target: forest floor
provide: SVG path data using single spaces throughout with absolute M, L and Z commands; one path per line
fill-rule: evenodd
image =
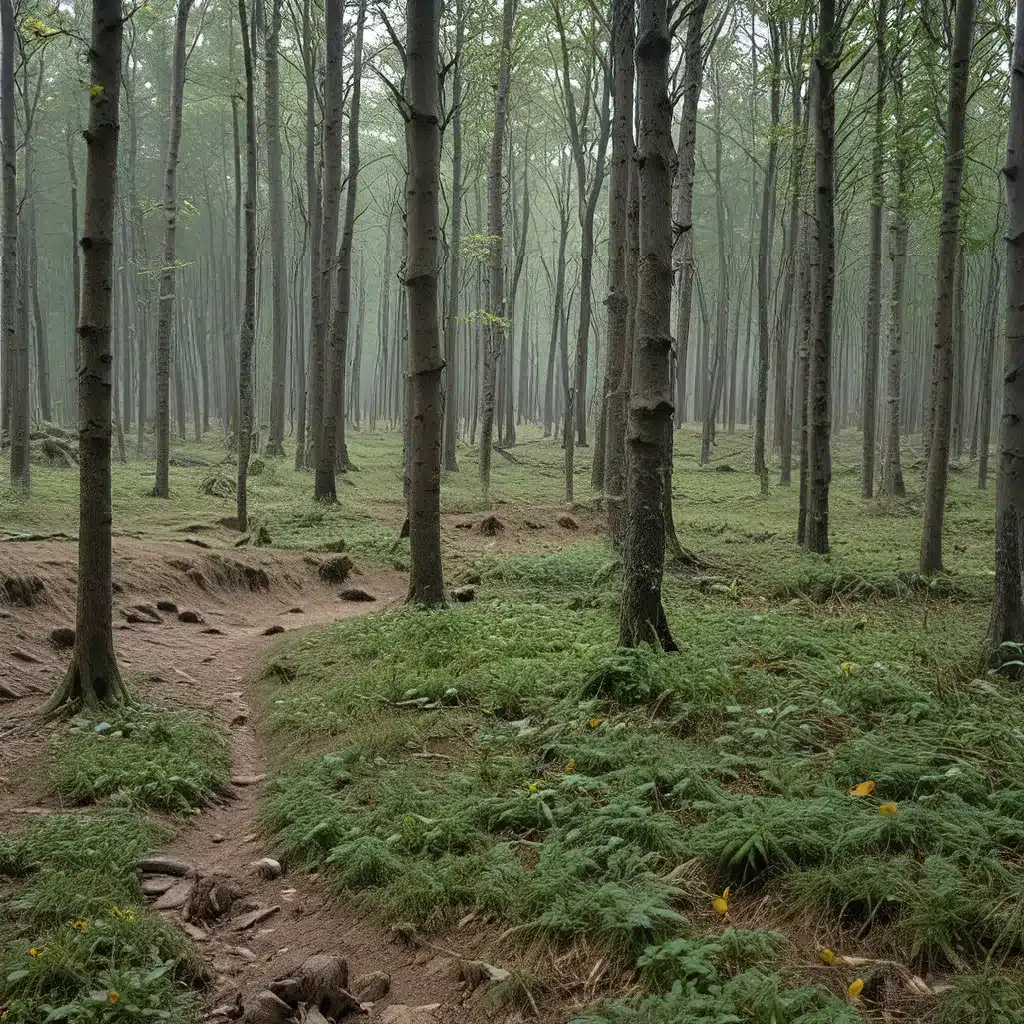
M 830 557 L 807 556 L 794 545 L 796 488 L 759 495 L 748 436 L 722 434 L 710 467 L 696 467 L 699 436 L 677 435 L 675 514 L 680 537 L 707 565 L 668 570 L 665 606 L 682 653 L 670 656 L 616 650 L 618 569 L 590 500 L 565 509 L 560 446 L 531 432 L 495 466 L 490 506 L 480 500 L 472 451 L 443 487 L 446 580 L 475 587 L 475 601 L 430 614 L 401 607 L 409 543 L 397 537 L 403 516 L 400 438 L 355 433 L 338 506 L 313 505 L 310 477 L 269 459 L 251 480 L 252 542 L 237 548 L 230 499 L 200 493 L 231 472 L 217 444 L 177 447 L 169 502 L 148 498 L 151 462 L 115 467 L 116 647 L 138 705 L 116 715 L 44 724 L 35 713 L 68 658 L 60 628 L 74 626 L 76 473 L 38 466 L 29 499 L 0 490 L 0 810 L 9 823 L 0 842 L 0 1004 L 9 1022 L 227 1019 L 315 952 L 341 953 L 371 1019 L 401 1024 L 506 1020 L 816 1024 L 865 1020 L 984 1024 L 1024 1020 L 1024 753 L 1019 686 L 989 677 L 980 659 L 992 584 L 992 494 L 975 490 L 973 462 L 953 473 L 947 517 L 947 573 L 925 582 L 915 574 L 922 494 L 913 449 L 905 451 L 909 498 L 889 503 L 860 499 L 854 437 L 837 446 Z M 157 851 L 201 878 L 197 888 L 139 874 L 139 859 Z M 204 915 L 193 894 L 208 879 L 234 883 L 231 913 Z M 578 451 L 576 495 L 589 495 L 589 450 Z M 252 865 L 267 855 L 281 864 L 282 876 L 263 878 Z M 367 591 L 375 602 L 341 599 L 352 588 Z

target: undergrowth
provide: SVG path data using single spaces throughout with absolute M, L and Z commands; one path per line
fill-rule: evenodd
M 982 613 L 953 591 L 909 589 L 898 603 L 883 595 L 823 606 L 791 598 L 778 605 L 741 583 L 694 597 L 689 579 L 670 583 L 668 613 L 681 654 L 616 649 L 615 576 L 608 550 L 583 546 L 552 555 L 483 559 L 479 602 L 441 612 L 402 611 L 338 624 L 279 649 L 262 680 L 270 727 L 284 746 L 330 743 L 329 754 L 284 756 L 268 790 L 264 816 L 290 865 L 325 871 L 340 888 L 360 893 L 391 919 L 442 930 L 467 916 L 493 920 L 506 941 L 599 948 L 610 963 L 637 970 L 646 992 L 599 1009 L 590 1021 L 814 1022 L 858 1020 L 869 1001 L 844 999 L 852 969 L 821 970 L 817 948 L 803 939 L 768 940 L 750 965 L 716 960 L 723 925 L 712 900 L 729 886 L 727 922 L 761 935 L 765 920 L 785 934 L 808 935 L 844 954 L 894 960 L 913 973 L 954 980 L 948 995 L 932 998 L 926 1015 L 946 1014 L 982 964 L 1012 963 L 1024 948 L 1024 873 L 1017 864 L 1024 834 L 1024 734 L 1016 723 L 1020 688 L 969 674 Z M 992 1024 L 1022 991 L 1010 973 L 993 990 L 996 1010 L 977 1019 Z M 695 978 L 678 966 L 692 955 L 715 964 Z M 893 982 L 870 1002 L 906 998 L 906 986 Z M 813 964 L 824 988 L 799 981 Z
M 199 809 L 228 784 L 230 772 L 230 750 L 221 732 L 210 720 L 196 715 L 178 712 L 132 709 L 102 720 L 83 717 L 74 718 L 50 743 L 49 782 L 54 792 L 67 802 L 88 803 L 103 799 L 118 805 L 147 807 L 181 814 Z
M 13 838 L 0 841 L 0 875 L 11 878 L 15 893 L 0 909 L 0 1014 L 5 1024 L 40 1024 L 51 1021 L 97 1022 L 161 1020 L 177 1024 L 191 1024 L 198 1019 L 198 1001 L 191 988 L 203 980 L 204 971 L 189 942 L 177 928 L 146 911 L 141 893 L 136 861 L 153 849 L 165 831 L 133 810 L 114 808 L 92 813 L 41 817 Z

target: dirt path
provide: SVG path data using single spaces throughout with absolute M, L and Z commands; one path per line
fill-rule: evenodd
M 270 629 L 290 631 L 388 607 L 404 596 L 405 578 L 396 572 L 365 572 L 351 581 L 378 598 L 372 603 L 343 601 L 317 579 L 315 559 L 285 552 L 205 553 L 180 545 L 122 542 L 115 548 L 116 601 L 119 625 L 114 637 L 122 669 L 149 701 L 162 706 L 210 711 L 230 735 L 233 761 L 232 795 L 180 829 L 162 854 L 191 865 L 198 877 L 222 875 L 235 881 L 246 902 L 224 922 L 204 929 L 182 923 L 180 906 L 158 910 L 186 929 L 198 943 L 216 977 L 211 992 L 209 1020 L 219 1020 L 316 952 L 338 953 L 347 959 L 352 980 L 379 970 L 391 976 L 389 992 L 372 1005 L 371 1019 L 400 1024 L 483 1020 L 483 1014 L 460 1005 L 464 995 L 451 957 L 430 945 L 416 948 L 395 941 L 378 919 L 336 895 L 316 876 L 261 877 L 251 864 L 274 853 L 258 826 L 260 788 L 268 764 L 246 688 L 273 637 L 264 635 Z M 73 624 L 75 546 L 52 541 L 6 545 L 0 553 L 0 588 L 6 578 L 41 582 L 35 601 L 0 604 L 0 684 L 16 696 L 0 704 L 0 812 L 14 812 L 14 817 L 60 809 L 39 780 L 38 766 L 53 728 L 40 723 L 34 712 L 53 686 L 67 657 L 48 640 L 54 628 Z M 181 623 L 174 613 L 161 613 L 160 623 L 130 622 L 133 608 L 161 600 L 200 613 L 202 623 Z M 249 928 L 240 928 L 246 906 L 274 912 Z

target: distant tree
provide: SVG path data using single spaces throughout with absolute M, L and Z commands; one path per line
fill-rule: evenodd
M 505 134 L 508 116 L 511 52 L 515 21 L 516 0 L 503 0 L 498 79 L 495 95 L 495 109 L 487 183 L 489 260 L 488 264 L 489 278 L 487 322 L 485 331 L 480 406 L 480 455 L 479 468 L 481 483 L 485 496 L 489 494 L 496 390 L 497 361 L 504 352 L 508 325 L 504 285 L 503 190 Z
M 78 331 L 81 364 L 78 375 L 80 508 L 75 642 L 68 671 L 43 711 L 52 713 L 68 707 L 124 703 L 128 698 L 121 679 L 113 643 L 111 423 L 112 401 L 111 316 L 113 281 L 114 218 L 116 202 L 123 15 L 121 0 L 93 0 L 91 41 L 88 53 L 91 68 L 82 251 L 81 312 Z
M 640 0 L 636 52 L 639 117 L 637 162 L 639 173 L 639 235 L 640 257 L 636 305 L 636 325 L 629 410 L 628 439 L 627 519 L 623 560 L 624 579 L 620 621 L 620 645 L 629 648 L 648 642 L 669 651 L 677 650 L 668 625 L 661 599 L 665 552 L 665 527 L 663 500 L 666 461 L 672 458 L 666 444 L 672 415 L 670 307 L 672 280 L 672 184 L 674 157 L 671 134 L 672 109 L 668 94 L 668 65 L 670 49 L 666 0 Z
M 1017 0 L 1015 29 L 1010 71 L 1010 105 L 1005 170 L 1007 197 L 1007 251 L 1006 286 L 1007 317 L 996 492 L 995 585 L 989 636 L 990 653 L 998 658 L 1001 644 L 1024 642 L 1024 602 L 1021 585 L 1024 568 L 1024 0 Z
M 239 424 L 237 442 L 238 461 L 236 498 L 238 529 L 244 532 L 248 529 L 247 494 L 247 473 L 252 444 L 253 405 L 252 388 L 252 359 L 255 334 L 256 306 L 256 257 L 257 132 L 254 91 L 253 46 L 249 31 L 245 0 L 237 0 L 242 38 L 246 88 L 245 99 L 246 133 L 245 248 L 245 280 L 239 348 Z
M 169 134 L 164 181 L 163 207 L 164 227 L 163 262 L 161 267 L 157 330 L 155 439 L 156 443 L 156 479 L 152 494 L 156 497 L 169 497 L 169 449 L 170 417 L 169 402 L 176 279 L 178 274 L 176 237 L 177 229 L 177 178 L 182 127 L 186 62 L 187 58 L 186 43 L 187 22 L 193 0 L 178 0 L 174 37 L 169 100 Z M 177 381 L 176 386 L 181 391 L 185 381 Z
M 285 223 L 286 219 L 282 162 L 280 83 L 280 39 L 282 23 L 282 0 L 269 0 L 269 21 L 265 39 L 264 83 L 265 87 L 265 123 L 267 162 L 268 213 L 270 224 L 272 324 L 271 395 L 269 428 L 266 449 L 267 456 L 283 456 L 289 303 L 286 285 Z
M 965 160 L 966 113 L 976 0 L 957 0 L 950 62 L 944 164 L 936 287 L 935 328 L 932 373 L 932 406 L 928 419 L 930 438 L 920 562 L 920 571 L 928 576 L 942 569 L 942 539 L 952 427 L 954 359 L 954 296 L 958 251 L 960 247 L 960 206 Z

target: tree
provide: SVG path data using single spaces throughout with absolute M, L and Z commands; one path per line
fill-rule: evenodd
M 835 284 L 834 190 L 835 186 L 835 102 L 834 71 L 839 59 L 838 27 L 834 0 L 819 0 L 819 45 L 815 60 L 817 83 L 815 94 L 815 163 L 818 272 L 816 276 L 814 329 L 809 355 L 807 439 L 808 449 L 808 472 L 806 546 L 810 552 L 825 553 L 829 552 L 829 491 L 831 479 L 831 392 L 833 307 Z
M 255 332 L 257 147 L 252 40 L 249 33 L 246 0 L 237 0 L 242 39 L 246 89 L 245 98 L 246 134 L 245 246 L 245 273 L 244 296 L 240 330 L 238 391 L 239 401 L 237 448 L 238 457 L 236 498 L 238 530 L 245 532 L 248 528 L 247 497 L 247 473 L 252 444 L 253 401 L 252 396 L 252 360 Z
M 182 125 L 186 62 L 186 30 L 192 0 L 178 0 L 174 39 L 169 106 L 169 132 L 163 196 L 164 230 L 163 261 L 161 270 L 157 328 L 155 437 L 156 443 L 156 480 L 152 495 L 157 497 L 169 498 L 169 432 L 170 428 L 169 397 L 171 366 L 171 351 L 176 282 L 178 270 L 176 242 L 177 220 L 177 176 Z
M 1005 169 L 1007 221 L 1006 242 L 1007 246 L 1006 287 L 1007 317 L 996 492 L 995 541 L 995 587 L 988 640 L 990 653 L 998 658 L 1001 644 L 1024 642 L 1024 601 L 1022 597 L 1021 576 L 1024 569 L 1024 384 L 1024 0 L 1017 0 L 1015 29 L 1010 71 L 1010 106 Z
M 318 501 L 336 502 L 335 468 L 348 469 L 350 465 L 345 439 L 344 420 L 345 375 L 350 319 L 353 236 L 360 160 L 359 127 L 365 3 L 361 2 L 358 11 L 353 56 L 353 80 L 348 131 L 349 149 L 349 165 L 347 169 L 346 196 L 341 245 L 336 260 L 335 302 L 330 324 L 329 343 L 326 354 L 326 383 L 323 401 L 323 424 L 316 468 L 316 497 Z
M 93 0 L 89 60 L 91 65 L 84 215 L 83 219 L 81 311 L 78 332 L 81 363 L 78 378 L 80 509 L 75 640 L 68 672 L 44 709 L 49 713 L 71 706 L 124 703 L 128 698 L 120 677 L 113 641 L 111 425 L 112 399 L 111 318 L 113 283 L 114 219 L 116 200 L 122 29 L 122 0 Z
M 498 79 L 495 97 L 495 111 L 487 182 L 489 262 L 489 287 L 487 319 L 483 357 L 483 372 L 480 403 L 480 454 L 479 469 L 482 488 L 485 496 L 489 495 L 495 402 L 497 360 L 503 355 L 508 325 L 504 289 L 503 262 L 504 258 L 503 219 L 503 177 L 505 132 L 508 115 L 511 51 L 515 20 L 516 0 L 503 0 Z
M 639 107 L 638 152 L 640 218 L 639 233 L 640 254 L 636 306 L 636 324 L 627 438 L 628 452 L 627 519 L 623 562 L 624 580 L 620 622 L 620 646 L 631 648 L 647 642 L 668 651 L 676 650 L 661 601 L 665 551 L 663 492 L 666 462 L 672 455 L 665 448 L 672 418 L 670 307 L 672 280 L 672 181 L 674 157 L 671 135 L 672 109 L 668 94 L 669 41 L 666 0 L 640 0 L 636 60 Z
M 951 439 L 954 361 L 954 292 L 958 251 L 960 247 L 960 200 L 964 170 L 965 121 L 970 60 L 973 38 L 975 0 L 957 0 L 950 62 L 941 214 L 936 282 L 935 327 L 932 375 L 932 407 L 929 418 L 930 438 L 920 564 L 921 574 L 930 575 L 942 569 L 942 537 Z
M 28 491 L 30 479 L 29 446 L 29 361 L 28 340 L 22 319 L 18 314 L 18 204 L 16 162 L 17 158 L 14 59 L 14 53 L 17 43 L 12 0 L 0 0 L 0 35 L 2 39 L 2 57 L 0 61 L 0 130 L 3 152 L 3 243 L 0 309 L 6 353 L 5 407 L 11 439 L 10 478 L 13 487 Z
M 886 36 L 887 0 L 876 0 L 875 57 L 876 71 L 875 110 L 873 134 L 869 247 L 869 273 L 865 345 L 863 408 L 862 497 L 873 497 L 877 412 L 877 387 L 881 322 L 881 279 L 884 196 L 884 150 L 887 72 L 886 67 Z
M 272 359 L 270 419 L 266 450 L 268 456 L 284 456 L 285 385 L 288 332 L 288 298 L 286 288 L 285 231 L 286 214 L 282 170 L 279 52 L 282 15 L 282 0 L 271 0 L 269 23 L 265 41 L 265 122 L 267 157 L 267 181 L 269 204 L 272 294 Z
M 633 154 L 633 120 L 635 16 L 633 0 L 613 0 L 611 32 L 614 87 L 614 112 L 609 194 L 608 231 L 608 338 L 605 375 L 606 409 L 604 488 L 610 535 L 616 545 L 621 544 L 624 530 L 624 493 L 626 470 L 625 436 L 630 383 L 625 374 L 627 349 L 633 341 L 629 333 L 629 300 L 626 275 L 626 252 L 628 244 L 628 203 L 630 170 Z

